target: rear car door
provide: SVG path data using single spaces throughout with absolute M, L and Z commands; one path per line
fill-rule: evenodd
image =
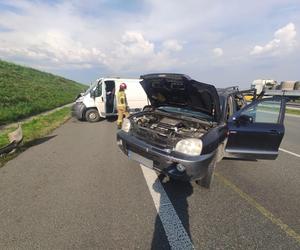
M 237 112 L 228 120 L 228 138 L 225 150 L 226 157 L 253 159 L 276 159 L 281 141 L 284 135 L 285 128 L 283 122 L 284 121 L 285 107 L 286 100 L 281 97 L 275 97 L 271 98 L 266 98 L 254 101 Z

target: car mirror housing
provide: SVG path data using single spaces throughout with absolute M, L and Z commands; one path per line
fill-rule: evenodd
M 241 115 L 237 117 L 234 117 L 233 120 L 237 123 L 242 124 L 253 123 L 253 117 L 251 116 L 245 115 Z

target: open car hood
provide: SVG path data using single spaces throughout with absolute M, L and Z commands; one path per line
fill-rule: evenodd
M 220 110 L 219 97 L 217 93 L 216 88 L 212 85 L 207 84 L 195 81 L 186 75 L 180 74 L 154 74 L 142 75 L 141 78 L 142 79 L 141 84 L 145 91 L 151 103 L 151 105 L 155 107 L 166 106 L 178 107 L 188 109 L 195 111 L 199 111 L 212 116 L 213 120 L 214 121 L 218 122 L 220 118 Z

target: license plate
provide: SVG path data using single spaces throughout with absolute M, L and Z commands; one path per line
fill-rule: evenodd
M 128 155 L 129 159 L 136 161 L 145 166 L 151 168 L 153 168 L 153 161 L 142 156 L 131 151 L 128 151 Z

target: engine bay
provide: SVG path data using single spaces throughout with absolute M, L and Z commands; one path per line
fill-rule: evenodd
M 150 112 L 148 113 L 142 114 L 132 117 L 133 125 L 133 129 L 134 133 L 139 136 L 152 141 L 163 145 L 168 144 L 172 144 L 183 138 L 199 138 L 208 130 L 208 126 L 197 122 L 181 119 L 174 117 L 162 115 L 154 112 Z

